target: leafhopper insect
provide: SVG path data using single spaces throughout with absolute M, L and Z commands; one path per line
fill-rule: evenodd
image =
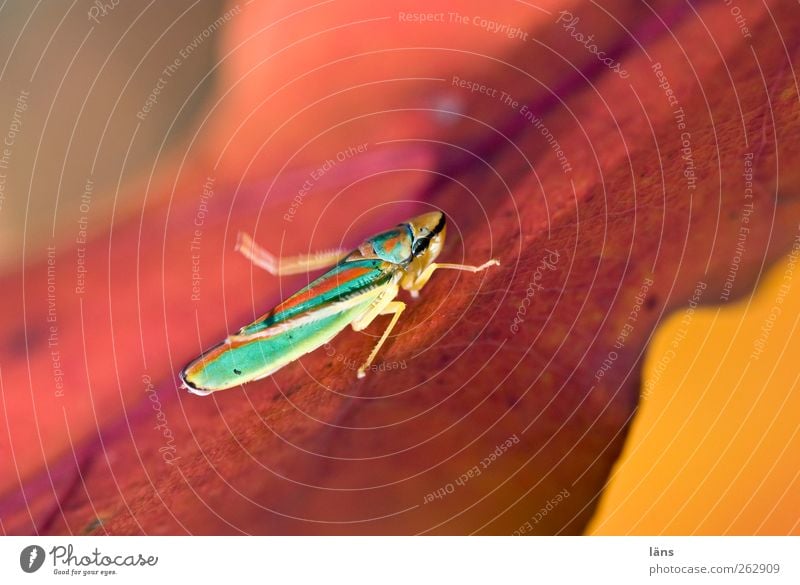
M 333 266 L 329 271 L 258 319 L 189 363 L 180 374 L 184 387 L 194 394 L 205 395 L 266 377 L 295 360 L 327 343 L 349 324 L 355 331 L 364 330 L 378 315 L 391 315 L 391 320 L 357 374 L 362 379 L 398 321 L 407 304 L 396 299 L 401 289 L 407 290 L 414 299 L 437 269 L 449 269 L 476 273 L 500 263 L 494 258 L 478 266 L 434 262 L 443 248 L 446 234 L 446 216 L 440 212 L 428 212 L 366 240 L 353 251 L 335 250 L 309 255 L 279 259 L 257 245 L 250 236 L 240 232 L 236 249 L 257 266 L 275 275 L 288 275 Z

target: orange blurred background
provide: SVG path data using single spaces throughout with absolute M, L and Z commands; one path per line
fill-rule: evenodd
M 793 252 L 769 270 L 753 295 L 730 306 L 699 307 L 693 315 L 680 310 L 659 327 L 647 353 L 642 401 L 624 450 L 587 533 L 602 535 L 687 535 L 763 535 L 800 534 L 800 440 L 797 423 L 800 401 L 798 386 L 800 346 L 797 327 L 800 316 L 800 288 L 790 280 L 800 272 L 797 253 Z

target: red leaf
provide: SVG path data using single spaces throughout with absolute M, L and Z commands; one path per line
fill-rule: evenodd
M 16 358 L 3 365 L 4 419 L 9 422 L 2 519 L 6 533 L 513 533 L 580 533 L 592 514 L 636 409 L 641 356 L 662 316 L 689 299 L 698 279 L 708 283 L 708 298 L 720 298 L 741 229 L 744 159 L 751 152 L 756 185 L 747 241 L 731 293 L 749 291 L 764 259 L 774 259 L 795 236 L 800 210 L 791 194 L 798 186 L 798 93 L 793 71 L 800 35 L 796 6 L 747 7 L 751 38 L 745 38 L 723 3 L 699 4 L 692 10 L 621 1 L 604 8 L 576 3 L 570 8 L 579 25 L 629 76 L 611 71 L 566 29 L 555 8 L 547 14 L 522 6 L 496 13 L 495 22 L 520 25 L 529 39 L 509 39 L 469 23 L 461 27 L 400 23 L 382 4 L 363 5 L 346 17 L 339 2 L 268 27 L 296 4 L 249 5 L 226 44 L 234 51 L 213 122 L 201 129 L 189 169 L 179 169 L 159 187 L 176 195 L 89 246 L 87 292 L 58 299 L 58 345 L 65 397 L 53 399 L 53 349 L 48 346 L 47 265 L 38 265 L 5 281 L 4 320 Z M 237 229 L 245 229 L 271 250 L 292 253 L 348 244 L 431 205 L 444 209 L 453 222 L 445 260 L 478 263 L 497 255 L 503 266 L 478 275 L 438 273 L 409 310 L 380 358 L 399 367 L 357 381 L 347 362 L 365 357 L 379 328 L 341 334 L 332 344 L 262 381 L 202 399 L 176 390 L 176 373 L 184 362 L 304 283 L 303 277 L 277 281 L 253 269 L 231 249 Z M 69 281 L 75 251 L 56 254 L 57 282 Z M 313 177 L 324 161 L 366 142 L 366 148 Z M 200 195 L 207 173 L 213 194 L 201 219 Z M 488 87 L 470 93 L 453 76 Z M 319 33 L 314 39 L 292 46 L 290 40 Z M 192 292 L 193 265 L 203 278 Z M 312 189 L 293 200 L 309 176 Z M 678 102 L 670 104 L 665 79 Z M 420 2 L 419 12 L 438 11 Z

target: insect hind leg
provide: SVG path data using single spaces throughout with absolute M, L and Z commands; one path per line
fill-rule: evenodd
M 318 269 L 333 266 L 348 254 L 345 250 L 338 249 L 323 251 L 312 254 L 278 258 L 254 242 L 251 236 L 243 232 L 239 232 L 235 249 L 257 266 L 276 276 L 299 274 Z
M 406 307 L 406 304 L 400 301 L 391 301 L 382 307 L 379 313 L 381 315 L 387 315 L 391 314 L 392 318 L 389 324 L 384 331 L 381 337 L 374 347 L 367 359 L 358 370 L 357 374 L 358 378 L 363 378 L 366 374 L 366 370 L 369 368 L 380 349 L 387 339 Z

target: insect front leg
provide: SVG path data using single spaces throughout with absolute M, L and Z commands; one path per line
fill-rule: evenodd
M 394 300 L 398 293 L 399 288 L 395 283 L 382 291 L 370 305 L 367 310 L 352 323 L 353 330 L 360 331 L 366 328 L 377 316 L 381 315 L 392 314 L 393 318 L 367 359 L 359 369 L 357 374 L 358 378 L 363 378 L 367 370 L 394 327 L 405 307 L 405 303 Z
M 362 366 L 358 370 L 357 374 L 358 378 L 362 378 L 366 376 L 366 371 L 370 366 L 380 349 L 385 342 L 398 321 L 406 306 L 402 301 L 391 301 L 382 308 L 379 315 L 387 315 L 391 314 L 392 318 L 389 324 L 384 331 L 381 337 Z
M 418 298 L 420 290 L 424 287 L 434 272 L 439 269 L 447 269 L 471 272 L 476 273 L 484 270 L 492 266 L 500 265 L 499 260 L 492 259 L 479 266 L 445 263 L 433 263 L 428 266 L 411 285 L 408 290 L 413 298 Z
M 239 232 L 235 249 L 257 266 L 276 276 L 299 274 L 313 270 L 332 266 L 338 262 L 347 255 L 347 251 L 339 249 L 324 251 L 312 254 L 278 258 L 254 242 L 251 236 L 243 232 Z

